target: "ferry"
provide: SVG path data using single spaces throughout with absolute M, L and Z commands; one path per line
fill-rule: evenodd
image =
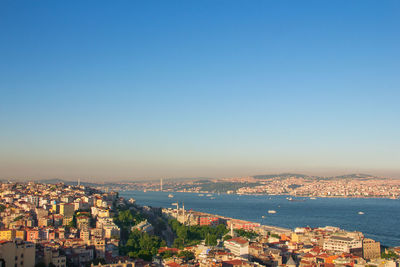
M 168 196 L 169 198 L 173 198 L 175 196 L 173 194 L 169 194 Z
M 271 214 L 275 214 L 277 212 L 274 210 L 268 210 L 268 213 Z

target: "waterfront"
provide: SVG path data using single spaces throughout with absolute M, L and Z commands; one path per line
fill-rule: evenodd
M 355 230 L 363 232 L 366 236 L 376 240 L 387 246 L 400 246 L 400 233 L 396 230 L 400 219 L 400 201 L 389 199 L 373 199 L 365 198 L 361 199 L 347 198 L 318 198 L 314 200 L 307 198 L 298 198 L 306 201 L 288 201 L 285 196 L 232 195 L 224 194 L 218 195 L 213 193 L 212 197 L 202 196 L 192 193 L 173 193 L 174 197 L 169 199 L 168 192 L 121 191 L 120 196 L 127 198 L 134 197 L 139 205 L 172 208 L 171 203 L 184 201 L 186 209 L 191 209 L 241 219 L 257 222 L 263 224 L 284 227 L 292 229 L 296 227 L 309 226 L 314 227 L 330 225 L 335 226 L 351 231 Z M 268 214 L 268 210 L 275 210 L 276 214 Z M 364 215 L 359 215 L 360 210 Z

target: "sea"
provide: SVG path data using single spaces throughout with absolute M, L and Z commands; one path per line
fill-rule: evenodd
M 212 194 L 211 195 L 194 193 L 141 191 L 122 191 L 118 193 L 126 199 L 134 198 L 139 205 L 156 207 L 173 208 L 172 203 L 179 202 L 180 208 L 183 202 L 186 209 L 198 211 L 261 223 L 261 224 L 282 227 L 291 229 L 308 226 L 313 227 L 335 226 L 350 231 L 361 231 L 365 236 L 381 242 L 384 246 L 400 246 L 400 200 L 396 199 L 356 198 L 316 198 L 316 199 L 293 197 L 294 201 L 289 201 L 290 196 L 258 195 Z M 277 212 L 273 214 L 268 213 L 269 209 Z M 174 197 L 168 197 L 170 193 Z

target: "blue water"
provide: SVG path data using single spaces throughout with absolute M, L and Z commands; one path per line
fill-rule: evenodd
M 219 195 L 213 194 L 214 200 L 206 196 L 199 196 L 193 193 L 173 193 L 175 198 L 168 198 L 168 192 L 162 192 L 122 191 L 119 195 L 126 198 L 134 197 L 139 205 L 173 208 L 172 203 L 177 201 L 181 204 L 184 200 L 185 208 L 256 222 L 263 224 L 291 228 L 308 226 L 312 227 L 327 226 L 334 226 L 351 231 L 361 231 L 366 236 L 378 241 L 387 246 L 400 246 L 400 233 L 397 228 L 400 222 L 400 200 L 384 199 L 331 198 L 319 198 L 312 200 L 306 197 L 304 202 L 292 202 L 287 200 L 285 196 L 244 196 L 223 194 Z M 276 210 L 277 214 L 268 214 L 267 210 Z M 359 211 L 364 211 L 365 215 L 358 215 Z M 263 214 L 266 218 L 262 218 Z

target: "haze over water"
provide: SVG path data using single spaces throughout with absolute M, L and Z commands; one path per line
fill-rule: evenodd
M 141 205 L 147 205 L 157 207 L 173 208 L 172 203 L 178 201 L 185 204 L 185 209 L 189 209 L 257 222 L 262 224 L 278 226 L 292 229 L 307 226 L 313 227 L 334 226 L 351 231 L 361 231 L 365 235 L 378 241 L 387 246 L 400 246 L 400 234 L 398 230 L 398 222 L 400 222 L 400 200 L 364 198 L 319 198 L 312 200 L 306 197 L 304 202 L 289 202 L 285 196 L 270 196 L 213 194 L 214 199 L 192 193 L 173 193 L 174 198 L 168 198 L 168 192 L 121 191 L 120 196 L 128 198 L 133 197 Z M 268 214 L 268 210 L 275 210 L 277 214 Z M 359 211 L 363 211 L 365 215 L 358 215 Z M 266 218 L 262 218 L 263 214 Z

